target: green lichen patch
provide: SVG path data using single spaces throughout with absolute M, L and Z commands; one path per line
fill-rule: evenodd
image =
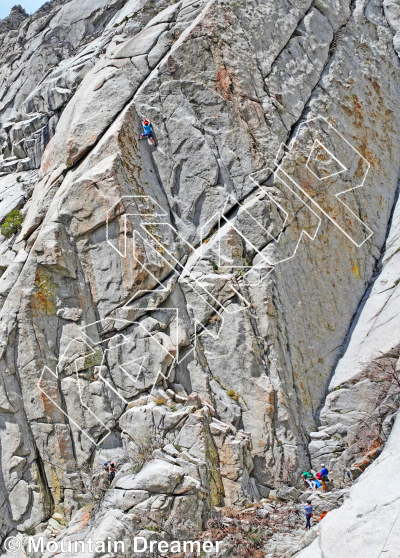
M 18 209 L 14 209 L 7 215 L 1 227 L 1 233 L 5 238 L 9 239 L 15 234 L 19 232 L 22 226 L 23 220 L 23 215 Z

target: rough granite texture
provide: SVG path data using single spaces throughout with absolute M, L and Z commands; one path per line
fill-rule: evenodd
M 221 0 L 53 0 L 29 17 L 17 9 L 0 25 L 0 220 L 17 207 L 24 216 L 22 228 L 12 239 L 0 238 L 0 537 L 34 529 L 50 537 L 54 513 L 67 525 L 61 536 L 104 538 L 111 529 L 118 540 L 159 529 L 178 537 L 194 535 L 214 504 L 242 505 L 261 498 L 288 476 L 295 485 L 303 468 L 325 459 L 340 477 L 360 456 L 348 450 L 349 432 L 359 424 L 379 383 L 370 368 L 381 356 L 396 364 L 400 347 L 397 305 L 400 206 L 397 199 L 400 164 L 400 9 L 392 0 L 239 0 L 232 2 Z M 321 524 L 320 536 L 300 557 L 359 556 L 340 526 L 364 532 L 357 522 L 361 493 L 376 484 L 375 474 L 396 461 L 396 423 L 388 447 L 356 483 L 342 509 L 348 519 L 335 520 L 343 511 L 332 512 Z M 88 479 L 104 460 L 115 460 L 121 471 L 99 506 L 88 512 Z M 152 120 L 156 147 L 138 139 L 144 115 Z M 379 507 L 385 505 L 390 483 L 372 492 Z M 140 471 L 131 467 L 138 458 L 138 449 L 146 454 Z M 340 549 L 331 540 L 338 533 Z M 388 417 L 388 432 L 396 415 Z

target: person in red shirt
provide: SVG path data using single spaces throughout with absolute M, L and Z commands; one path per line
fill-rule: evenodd
M 109 484 L 111 484 L 115 477 L 116 471 L 115 466 L 113 462 L 112 461 L 109 467 Z

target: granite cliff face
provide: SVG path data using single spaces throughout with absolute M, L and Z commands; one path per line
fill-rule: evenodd
M 18 8 L 0 25 L 0 219 L 17 207 L 24 217 L 21 229 L 10 238 L 0 237 L 0 323 L 0 535 L 20 533 L 59 534 L 54 515 L 67 527 L 60 537 L 114 536 L 119 540 L 154 531 L 180 538 L 199 530 L 213 506 L 246 504 L 266 496 L 285 482 L 297 485 L 302 468 L 326 461 L 337 482 L 360 476 L 344 506 L 320 523 L 320 535 L 301 557 L 362 555 L 340 529 L 369 530 L 374 519 L 358 520 L 362 497 L 399 459 L 396 449 L 398 394 L 398 255 L 400 207 L 397 200 L 400 165 L 400 11 L 397 1 L 224 0 L 53 0 L 31 17 Z M 396 515 L 396 493 L 384 484 L 369 501 L 371 516 L 388 503 L 387 532 Z M 97 474 L 102 463 L 111 459 L 119 466 L 115 482 L 108 490 Z M 144 116 L 152 121 L 156 146 L 138 138 Z M 386 522 L 376 536 L 377 549 L 386 538 Z M 380 454 L 390 433 L 391 442 L 370 468 L 365 468 Z M 338 536 L 339 550 L 330 538 Z

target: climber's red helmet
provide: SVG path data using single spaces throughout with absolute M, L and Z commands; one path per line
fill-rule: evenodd
M 145 118 L 144 120 L 143 118 L 143 124 L 145 124 L 146 125 L 150 123 L 150 121 L 149 120 Z

